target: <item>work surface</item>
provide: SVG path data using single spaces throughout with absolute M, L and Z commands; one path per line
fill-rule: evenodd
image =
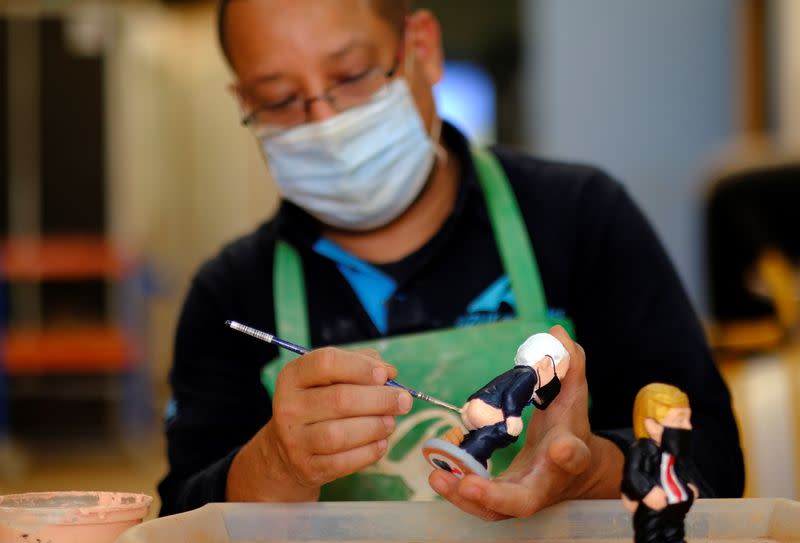
M 305 542 L 455 542 L 501 541 L 522 543 L 551 541 L 563 543 L 570 541 L 591 542 L 632 541 L 631 517 L 618 500 L 570 501 L 545 510 L 528 519 L 513 519 L 497 523 L 485 522 L 465 514 L 444 502 L 369 502 L 294 504 L 212 504 L 195 511 L 145 523 L 126 532 L 117 543 L 236 543 L 300 541 Z M 800 502 L 776 499 L 741 499 L 737 500 L 701 500 L 696 503 L 687 520 L 687 536 L 690 542 L 708 541 L 731 542 L 757 541 L 800 542 Z

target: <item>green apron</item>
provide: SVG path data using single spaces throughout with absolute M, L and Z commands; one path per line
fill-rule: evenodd
M 494 155 L 483 149 L 473 149 L 472 153 L 504 268 L 510 280 L 516 304 L 516 318 L 493 323 L 389 337 L 342 346 L 349 348 L 373 348 L 398 369 L 397 380 L 407 386 L 459 406 L 474 392 L 493 378 L 511 368 L 517 348 L 530 335 L 560 324 L 573 334 L 572 324 L 567 319 L 549 318 L 542 284 L 525 225 L 505 173 Z M 453 426 L 462 424 L 457 414 L 416 400 L 411 412 L 399 418 L 396 430 L 389 439 L 389 450 L 383 459 L 359 472 L 325 485 L 321 493 L 322 500 L 427 500 L 437 496 L 426 481 L 432 469 L 422 456 L 421 445 L 429 438 L 439 436 Z M 275 247 L 274 288 L 277 336 L 301 345 L 310 345 L 310 338 L 302 263 L 296 250 L 280 239 Z M 262 372 L 262 381 L 271 396 L 274 392 L 278 373 L 296 355 L 282 349 L 279 359 L 266 364 Z M 506 469 L 525 441 L 523 433 L 515 444 L 494 453 L 488 468 L 494 477 Z M 523 415 L 527 427 L 532 411 L 532 407 Z

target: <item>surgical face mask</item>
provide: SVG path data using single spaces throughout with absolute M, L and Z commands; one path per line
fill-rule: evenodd
M 690 448 L 691 440 L 691 430 L 684 429 L 680 428 L 664 427 L 661 439 L 661 449 L 668 453 L 677 457 L 688 453 Z
M 273 176 L 283 196 L 325 224 L 342 229 L 364 231 L 384 226 L 402 214 L 421 192 L 432 170 L 436 146 L 424 127 L 405 80 L 397 77 L 366 104 L 344 111 L 325 121 L 302 125 L 273 136 L 264 136 L 260 139 Z

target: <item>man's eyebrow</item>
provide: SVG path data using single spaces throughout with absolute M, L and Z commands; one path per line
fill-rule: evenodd
M 356 38 L 348 41 L 342 46 L 330 53 L 326 54 L 326 58 L 330 60 L 338 60 L 345 57 L 355 50 L 362 49 L 368 49 L 370 46 L 370 42 L 362 38 Z M 283 78 L 285 74 L 281 72 L 274 72 L 257 76 L 245 83 L 244 87 L 251 87 L 258 84 L 272 82 Z
M 258 76 L 246 82 L 244 86 L 252 86 L 261 83 L 266 83 L 270 82 L 275 81 L 282 78 L 283 74 L 279 72 L 270 73 Z
M 239 88 L 243 90 L 251 90 L 262 83 L 271 83 L 279 80 L 284 78 L 284 74 L 277 72 L 261 75 L 260 75 L 246 81 L 242 81 L 239 85 Z
M 334 51 L 326 55 L 327 58 L 331 60 L 337 60 L 342 58 L 354 50 L 359 49 L 364 49 L 369 48 L 369 42 L 362 38 L 355 38 L 357 39 L 352 39 Z

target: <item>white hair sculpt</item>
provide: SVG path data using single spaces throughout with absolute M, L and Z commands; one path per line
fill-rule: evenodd
M 531 366 L 546 356 L 550 357 L 554 362 L 555 366 L 558 366 L 562 359 L 569 358 L 569 354 L 561 342 L 552 335 L 547 333 L 538 333 L 528 338 L 518 349 L 514 359 L 515 365 L 520 366 L 524 365 Z

